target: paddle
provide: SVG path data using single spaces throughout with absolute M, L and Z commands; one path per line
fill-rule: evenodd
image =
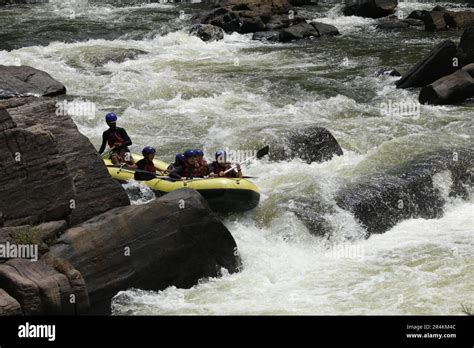
M 113 147 L 111 148 L 103 154 L 101 155 L 102 159 L 106 159 L 105 158 L 112 153 L 115 148 Z
M 255 158 L 260 159 L 267 155 L 269 152 L 269 147 L 268 145 L 258 151 L 257 152 L 256 156 L 253 156 L 248 158 L 240 163 L 238 164 L 241 165 Z M 237 165 L 234 166 L 223 172 L 226 174 L 231 171 L 236 169 L 237 167 Z

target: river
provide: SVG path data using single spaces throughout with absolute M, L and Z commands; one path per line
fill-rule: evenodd
M 243 264 L 243 272 L 206 280 L 190 289 L 169 288 L 159 292 L 131 289 L 118 293 L 113 302 L 113 313 L 142 315 L 239 314 L 462 314 L 461 304 L 473 305 L 474 273 L 474 199 L 462 200 L 448 197 L 443 217 L 436 220 L 414 219 L 403 221 L 385 233 L 365 239 L 365 232 L 352 215 L 339 209 L 329 215 L 332 234 L 324 237 L 312 235 L 288 208 L 293 197 L 321 196 L 331 202 L 336 191 L 346 183 L 388 169 L 428 151 L 449 150 L 457 147 L 474 148 L 473 101 L 457 106 L 422 106 L 417 116 L 381 115 L 381 104 L 391 101 L 417 102 L 417 91 L 395 89 L 396 77 L 377 77 L 374 72 L 387 66 L 405 72 L 436 44 L 445 39 L 459 40 L 461 32 L 428 33 L 420 30 L 389 32 L 375 29 L 375 20 L 342 15 L 340 4 L 325 4 L 300 10 L 304 17 L 335 25 L 343 35 L 314 42 L 271 44 L 251 41 L 251 35 L 232 34 L 217 42 L 205 43 L 187 33 L 188 20 L 203 4 L 154 4 L 117 5 L 121 1 L 91 2 L 77 0 L 8 7 L 0 10 L 0 65 L 29 65 L 47 72 L 68 87 L 67 100 L 89 101 L 98 105 L 96 115 L 73 115 L 78 128 L 98 147 L 105 127 L 102 115 L 111 110 L 119 114 L 119 125 L 126 128 L 134 142 L 132 149 L 137 153 L 145 145 L 156 146 L 159 158 L 171 161 L 175 154 L 186 148 L 203 148 L 209 158 L 218 147 L 239 150 L 255 149 L 269 140 L 276 139 L 288 128 L 316 125 L 328 128 L 343 147 L 344 155 L 320 164 L 307 164 L 298 159 L 280 162 L 259 161 L 244 169 L 246 174 L 258 177 L 255 182 L 262 191 L 262 202 L 256 210 L 224 218 L 239 247 Z M 132 49 L 146 52 L 131 60 L 98 64 L 97 57 L 125 53 Z M 438 3 L 402 3 L 397 10 L 405 15 L 416 9 L 430 9 Z M 436 183 L 440 189 L 450 186 L 450 176 L 438 175 Z M 133 203 L 144 203 L 142 196 Z

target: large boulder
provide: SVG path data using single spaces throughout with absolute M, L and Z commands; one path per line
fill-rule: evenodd
M 365 228 L 369 234 L 385 232 L 402 220 L 413 218 L 422 218 L 429 219 L 442 217 L 445 200 L 441 191 L 434 183 L 436 174 L 448 173 L 451 177 L 452 183 L 449 194 L 451 196 L 458 196 L 465 199 L 469 196 L 465 186 L 470 185 L 470 169 L 474 162 L 471 150 L 454 150 L 450 152 L 443 152 L 432 154 L 426 154 L 386 173 L 374 177 L 366 178 L 362 181 L 350 184 L 340 190 L 336 195 L 336 202 L 342 208 L 352 213 Z
M 281 42 L 288 42 L 308 38 L 312 38 L 320 36 L 315 28 L 311 24 L 307 23 L 300 23 L 281 30 L 280 33 L 279 38 Z
M 431 51 L 418 63 L 407 72 L 396 84 L 398 88 L 423 87 L 431 83 L 444 76 L 451 74 L 460 68 L 455 63 L 455 59 L 457 52 L 456 46 L 451 40 L 446 40 L 439 44 Z
M 26 129 L 19 128 L 8 112 L 0 106 L 0 149 L 2 149 L 2 156 L 0 156 L 0 211 L 2 215 L 3 224 L 8 225 L 35 224 L 44 221 L 65 219 L 71 212 L 70 202 L 75 196 L 73 181 L 73 176 L 68 168 L 64 158 L 60 155 L 55 138 L 51 132 L 40 126 L 33 127 Z
M 467 65 L 473 63 L 474 63 L 474 25 L 473 27 L 466 29 L 463 33 L 461 37 L 460 43 L 458 47 L 458 52 L 457 54 L 463 65 Z
M 266 24 L 271 21 L 271 18 L 276 15 L 290 15 L 291 5 L 287 0 L 228 0 L 222 2 L 216 7 L 208 11 L 203 12 L 193 16 L 192 21 L 197 24 L 211 24 L 220 27 L 227 32 L 249 33 L 266 30 Z M 291 15 L 293 19 L 294 12 Z M 275 29 L 271 27 L 267 29 Z
M 113 208 L 130 204 L 128 197 L 120 184 L 111 178 L 101 158 L 97 155 L 97 151 L 87 138 L 78 131 L 77 127 L 69 116 L 56 113 L 58 109 L 55 100 L 47 98 L 16 98 L 0 101 L 0 107 L 5 107 L 18 128 L 10 131 L 8 136 L 22 137 L 20 142 L 8 143 L 10 149 L 21 152 L 24 160 L 21 165 L 16 162 L 13 154 L 0 160 L 8 161 L 3 167 L 15 175 L 0 178 L 9 189 L 8 195 L 3 195 L 0 199 L 6 206 L 0 206 L 6 219 L 5 209 L 16 218 L 23 216 L 39 216 L 39 221 L 61 220 L 66 218 L 65 213 L 72 210 L 67 218 L 70 224 L 77 224 Z M 38 181 L 33 180 L 38 176 Z
M 10 296 L 4 289 L 0 288 L 0 316 L 15 315 L 15 316 L 22 315 L 21 307 L 17 300 Z
M 219 276 L 223 267 L 231 273 L 237 271 L 240 265 L 236 244 L 231 234 L 212 212 L 204 199 L 198 192 L 188 189 L 181 189 L 166 195 L 146 205 L 122 207 L 111 210 L 65 232 L 44 259 L 57 264 L 67 262 L 74 266 L 83 276 L 92 308 L 95 313 L 107 313 L 110 309 L 110 300 L 119 291 L 134 287 L 142 289 L 159 290 L 172 286 L 187 288 L 196 284 L 199 279 Z
M 444 14 L 446 24 L 448 29 L 465 29 L 474 26 L 474 11 L 449 11 Z
M 79 301 L 75 301 L 80 299 L 80 294 L 65 274 L 59 272 L 49 265 L 41 260 L 35 262 L 25 259 L 9 259 L 6 263 L 0 264 L 0 282 L 3 288 L 8 294 L 18 302 L 21 307 L 21 312 L 26 315 L 36 315 L 40 314 L 44 315 L 59 314 L 67 315 L 84 313 L 88 308 L 89 304 Z M 85 292 L 84 286 L 81 292 Z
M 420 104 L 431 104 L 440 105 L 460 103 L 466 99 L 474 97 L 474 80 L 468 71 L 461 69 L 448 76 L 445 76 L 425 87 L 420 91 L 419 100 Z
M 8 66 L 0 65 L 0 99 L 11 98 L 11 97 L 32 95 L 39 96 L 55 96 L 67 93 L 64 85 L 54 79 L 47 73 L 28 66 Z
M 338 29 L 334 26 L 325 23 L 317 22 L 310 22 L 311 25 L 315 28 L 319 35 L 320 36 L 333 36 L 340 35 Z
M 202 41 L 206 42 L 211 41 L 218 41 L 223 39 L 224 37 L 224 33 L 222 28 L 213 25 L 207 24 L 198 24 L 193 26 L 190 30 L 190 34 L 199 37 Z
M 425 26 L 425 30 L 434 32 L 435 31 L 440 31 L 447 30 L 447 24 L 445 18 L 445 12 L 439 11 L 433 11 L 429 12 L 425 11 L 427 12 L 423 12 L 421 20 L 423 20 Z
M 339 156 L 343 155 L 343 152 L 337 141 L 331 133 L 327 129 L 320 127 L 313 126 L 304 128 L 292 130 L 288 132 L 282 137 L 283 141 L 280 140 L 278 144 L 272 144 L 271 148 L 270 157 L 271 160 L 284 160 L 297 157 L 307 162 L 307 163 L 329 161 L 334 155 Z
M 358 0 L 356 1 L 347 1 L 346 5 L 343 9 L 344 15 L 349 16 L 356 16 L 372 18 L 378 18 L 387 16 L 393 14 L 398 4 L 398 0 Z

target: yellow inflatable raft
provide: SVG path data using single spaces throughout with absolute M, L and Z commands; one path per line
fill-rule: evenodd
M 176 180 L 166 176 L 159 176 L 154 179 L 141 182 L 151 188 L 157 195 L 161 195 L 183 188 L 191 188 L 197 190 L 208 202 L 210 206 L 214 211 L 225 212 L 239 212 L 253 209 L 259 204 L 260 194 L 258 189 L 255 184 L 246 179 L 234 178 L 199 178 L 187 180 Z M 131 168 L 114 166 L 109 159 L 103 159 L 111 176 L 118 181 L 125 182 L 134 178 L 135 171 Z M 162 161 L 154 160 L 155 166 L 161 170 L 166 171 L 168 164 Z M 134 160 L 137 161 L 143 156 L 133 155 Z

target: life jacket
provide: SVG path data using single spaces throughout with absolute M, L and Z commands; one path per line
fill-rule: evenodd
M 233 167 L 231 165 L 230 163 L 227 163 L 223 166 L 216 161 L 214 161 L 211 165 L 212 172 L 217 175 L 222 171 L 225 171 Z M 232 175 L 232 171 L 229 172 L 225 174 L 226 177 L 231 177 Z
M 137 166 L 139 170 L 143 171 L 147 171 L 153 173 L 157 172 L 153 162 L 145 158 L 144 158 L 137 162 Z
M 198 166 L 197 170 L 199 174 L 199 176 L 204 177 L 209 175 L 210 174 L 209 167 L 206 161 L 205 160 L 201 160 L 203 161 L 198 162 Z
M 154 173 L 156 172 L 156 169 L 153 162 L 148 160 L 146 160 L 146 164 L 143 170 L 148 171 Z
M 186 160 L 184 163 L 184 168 L 183 172 L 181 176 L 191 178 L 198 177 L 202 176 L 200 174 L 199 166 L 197 165 L 191 166 Z
M 113 147 L 112 146 L 117 143 L 121 144 L 124 143 L 125 140 L 117 133 L 117 128 L 115 131 L 111 131 L 109 135 L 107 140 L 109 147 Z

